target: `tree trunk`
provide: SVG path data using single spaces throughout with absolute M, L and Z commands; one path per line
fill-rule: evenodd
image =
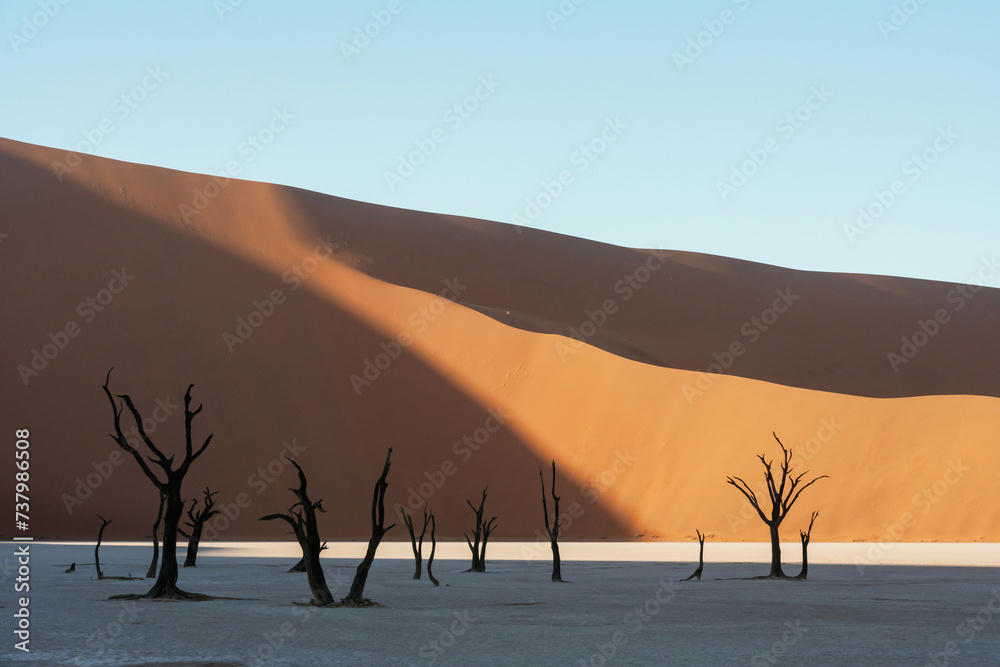
M 807 578 L 808 570 L 808 559 L 807 555 L 808 539 L 803 537 L 802 542 L 802 568 L 800 574 L 796 578 L 805 580 Z
M 102 540 L 103 532 L 107 525 L 112 521 L 104 519 L 101 515 L 97 515 L 102 521 L 102 525 L 100 529 L 95 548 L 95 564 L 97 573 L 97 577 L 99 580 L 103 578 L 103 574 L 100 566 L 99 555 L 99 550 Z M 71 571 L 75 571 L 75 562 L 69 571 L 68 569 L 67 572 Z
M 349 593 L 341 602 L 360 606 L 372 603 L 364 598 L 364 589 L 369 571 L 375 557 L 377 549 L 383 537 L 395 524 L 384 527 L 385 514 L 384 499 L 388 484 L 387 477 L 391 464 L 392 447 L 388 451 L 382 474 L 374 488 L 371 513 L 372 533 L 364 559 L 359 565 Z
M 164 532 L 163 536 L 162 561 L 157 579 L 152 588 L 146 593 L 145 597 L 156 598 L 164 597 L 171 598 L 182 598 L 188 595 L 176 587 L 179 572 L 176 551 L 177 543 L 177 531 L 182 515 L 184 503 L 180 496 L 180 481 L 173 475 L 166 494 L 166 506 L 163 518 Z
M 778 525 L 773 523 L 769 525 L 771 544 L 771 566 L 769 576 L 771 578 L 785 578 L 782 568 Z
M 432 511 L 429 516 L 431 531 L 430 535 L 431 539 L 432 547 L 427 563 L 427 571 L 430 581 L 437 587 L 439 584 L 438 580 L 433 577 L 432 570 L 432 565 L 436 548 L 436 537 L 435 539 L 436 521 Z
M 196 524 L 192 529 L 191 535 L 188 541 L 186 557 L 183 567 L 196 567 L 196 560 L 202 532 L 203 524 Z
M 150 565 L 145 578 L 153 578 L 157 577 L 157 568 L 159 557 L 159 552 L 158 531 L 163 515 L 165 496 L 161 492 L 160 501 L 157 518 L 154 524 L 152 533 L 153 543 L 153 554 Z
M 557 537 L 553 537 L 551 541 L 551 546 L 553 557 L 553 567 L 551 580 L 554 582 L 562 582 L 561 575 L 561 562 L 558 542 L 557 541 Z

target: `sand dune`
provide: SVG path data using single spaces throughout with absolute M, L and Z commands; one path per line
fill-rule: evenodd
M 829 476 L 804 495 L 784 531 L 792 539 L 812 509 L 820 511 L 815 540 L 1000 541 L 1000 516 L 990 511 L 1000 479 L 1000 379 L 996 333 L 1000 318 L 1000 292 L 918 280 L 801 272 L 705 255 L 626 249 L 502 224 L 387 208 L 266 184 L 230 181 L 85 156 L 60 182 L 50 165 L 67 160 L 62 152 L 0 139 L 0 203 L 5 213 L 0 248 L 4 329 L 2 394 L 9 428 L 32 429 L 33 531 L 36 536 L 91 538 L 98 513 L 115 518 L 109 539 L 135 539 L 148 530 L 156 511 L 156 494 L 132 461 L 120 462 L 108 433 L 112 415 L 99 386 L 113 365 L 112 390 L 130 393 L 151 421 L 152 438 L 168 449 L 180 446 L 184 426 L 179 404 L 189 382 L 206 409 L 195 421 L 196 433 L 215 432 L 215 440 L 185 485 L 189 496 L 209 482 L 232 515 L 219 539 L 268 538 L 278 529 L 254 519 L 289 505 L 291 476 L 281 452 L 296 451 L 327 511 L 320 526 L 331 540 L 366 536 L 370 492 L 388 446 L 395 448 L 388 498 L 397 504 L 429 497 L 444 538 L 459 538 L 471 515 L 464 502 L 491 485 L 487 509 L 501 518 L 495 539 L 531 539 L 541 527 L 537 470 L 554 458 L 560 466 L 567 539 L 685 539 L 697 527 L 723 541 L 761 541 L 767 534 L 724 480 L 727 473 L 758 479 L 757 453 L 775 454 L 772 430 L 798 452 L 801 466 Z M 13 474 L 12 461 L 3 460 L 0 475 Z

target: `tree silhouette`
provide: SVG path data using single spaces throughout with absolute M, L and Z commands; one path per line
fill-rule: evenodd
M 680 581 L 685 582 L 694 579 L 700 581 L 702 575 L 704 562 L 703 561 L 705 536 L 701 534 L 699 530 L 696 529 L 700 547 L 699 550 L 699 565 L 692 575 Z
M 323 511 L 322 500 L 312 502 L 308 495 L 306 476 L 298 463 L 294 460 L 289 460 L 298 470 L 299 488 L 291 490 L 298 500 L 285 514 L 273 514 L 261 517 L 259 521 L 282 520 L 289 523 L 302 549 L 304 565 L 312 597 L 311 604 L 318 606 L 327 606 L 333 603 L 334 599 L 328 587 L 320 560 L 321 543 L 316 518 L 316 511 Z
M 560 497 L 556 495 L 555 489 L 556 475 L 556 465 L 553 459 L 552 464 L 552 483 L 550 489 L 554 504 L 554 517 L 550 528 L 549 515 L 546 499 L 544 479 L 541 467 L 539 473 L 541 484 L 543 511 L 546 531 L 549 537 L 553 558 L 553 566 L 551 580 L 555 582 L 562 582 L 561 575 L 561 562 L 558 543 L 559 532 L 561 525 L 559 514 L 559 505 Z
M 159 549 L 158 532 L 160 524 L 162 520 L 165 501 L 165 494 L 161 493 L 160 498 L 156 521 L 154 522 L 152 530 L 153 550 L 150 565 L 144 578 L 157 578 L 157 569 L 159 558 Z
M 186 511 L 189 519 L 187 523 L 190 529 L 190 534 L 179 528 L 179 532 L 188 540 L 187 553 L 183 567 L 196 567 L 196 561 L 204 524 L 212 517 L 220 513 L 219 510 L 214 510 L 215 502 L 213 496 L 219 492 L 211 492 L 207 486 L 204 492 L 204 503 L 202 509 L 196 513 L 195 511 L 198 504 L 197 498 L 193 499 L 191 507 Z
M 201 412 L 203 406 L 199 405 L 195 410 L 190 410 L 192 384 L 187 389 L 184 399 L 185 431 L 185 456 L 178 466 L 174 467 L 174 455 L 167 457 L 152 441 L 145 432 L 142 417 L 128 394 L 122 394 L 117 397 L 131 413 L 142 441 L 152 454 L 148 459 L 162 470 L 163 476 L 162 480 L 151 470 L 145 459 L 128 441 L 122 431 L 121 418 L 124 409 L 111 393 L 108 387 L 111 371 L 109 370 L 103 388 L 113 410 L 115 434 L 110 436 L 123 450 L 131 454 L 147 477 L 166 499 L 164 515 L 163 555 L 158 577 L 152 587 L 147 593 L 137 596 L 112 596 L 117 599 L 139 597 L 144 598 L 203 599 L 207 596 L 184 592 L 177 587 L 178 571 L 176 550 L 177 542 L 177 532 L 184 505 L 182 498 L 182 483 L 193 462 L 204 453 L 212 439 L 211 433 L 198 448 L 194 448 L 192 436 L 192 423 L 195 416 Z
M 430 534 L 432 547 L 427 564 L 427 573 L 430 580 L 435 587 L 439 586 L 439 581 L 432 575 L 432 565 L 436 549 L 436 540 L 435 536 L 436 526 L 436 521 L 432 510 L 429 514 L 430 526 Z
M 384 499 L 388 484 L 387 479 L 391 463 L 392 448 L 389 447 L 383 470 L 374 488 L 371 513 L 372 533 L 365 556 L 358 567 L 348 595 L 341 600 L 341 604 L 352 606 L 369 606 L 375 604 L 363 596 L 368 573 L 375 557 L 377 549 L 383 537 L 395 524 L 384 527 L 385 516 Z
M 111 520 L 107 519 L 100 515 L 96 515 L 102 520 L 102 525 L 100 529 L 95 547 L 95 563 L 98 580 L 103 579 L 104 576 L 100 566 L 99 555 L 99 550 L 102 540 L 103 533 L 107 525 L 111 524 Z M 75 562 L 74 564 L 74 570 L 75 568 Z
M 765 513 L 755 493 L 744 480 L 738 477 L 727 477 L 727 482 L 735 487 L 747 498 L 762 520 L 769 528 L 771 543 L 771 565 L 769 574 L 759 578 L 788 579 L 782 570 L 779 534 L 779 527 L 803 491 L 817 481 L 827 477 L 826 475 L 815 478 L 804 484 L 800 484 L 809 471 L 793 476 L 791 467 L 792 451 L 786 448 L 775 433 L 771 433 L 783 451 L 783 458 L 779 464 L 780 482 L 776 482 L 771 460 L 767 461 L 763 454 L 758 456 L 765 469 L 765 481 L 771 506 L 769 515 Z
M 484 488 L 481 502 L 478 508 L 472 505 L 471 501 L 467 500 L 467 503 L 474 513 L 476 518 L 476 522 L 473 537 L 464 534 L 472 554 L 472 563 L 470 569 L 466 572 L 486 572 L 486 551 L 489 538 L 496 526 L 497 516 L 492 517 L 487 523 L 483 519 L 484 506 L 487 495 L 488 486 Z
M 425 503 L 423 510 L 423 528 L 418 538 L 415 532 L 412 519 L 407 513 L 404 507 L 400 505 L 399 508 L 403 521 L 407 528 L 410 539 L 415 562 L 415 572 L 412 579 L 418 580 L 421 579 L 422 569 L 422 550 L 424 538 L 427 530 L 429 521 L 428 509 Z
M 804 532 L 800 530 L 800 537 L 802 545 L 802 568 L 800 574 L 795 577 L 797 579 L 803 580 L 807 579 L 808 569 L 808 565 L 807 548 L 810 541 L 812 527 L 815 520 L 818 516 L 818 512 L 812 512 L 811 519 L 807 531 Z

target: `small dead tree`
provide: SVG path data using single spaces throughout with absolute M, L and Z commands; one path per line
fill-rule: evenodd
M 818 512 L 812 512 L 811 519 L 807 531 L 804 532 L 800 530 L 800 537 L 802 545 L 802 568 L 800 574 L 795 577 L 795 579 L 803 580 L 807 579 L 808 569 L 808 565 L 807 548 L 810 541 L 813 524 L 815 520 L 818 516 Z
M 487 495 L 488 485 L 484 489 L 479 507 L 477 508 L 467 499 L 467 503 L 474 513 L 476 518 L 476 522 L 473 537 L 464 534 L 472 554 L 472 563 L 470 569 L 465 572 L 486 572 L 486 550 L 489 537 L 496 527 L 497 516 L 493 516 L 487 523 L 483 519 L 484 506 Z
M 765 469 L 765 481 L 771 506 L 770 513 L 766 514 L 754 492 L 745 481 L 738 477 L 727 477 L 727 482 L 735 487 L 747 498 L 762 520 L 769 528 L 771 543 L 771 565 L 769 574 L 759 578 L 788 579 L 782 570 L 779 531 L 780 525 L 802 492 L 817 481 L 829 476 L 824 475 L 813 479 L 804 484 L 800 484 L 809 471 L 793 476 L 791 464 L 792 452 L 783 445 L 777 435 L 772 433 L 782 450 L 783 458 L 779 464 L 780 481 L 775 481 L 775 473 L 772 468 L 772 462 L 767 460 L 763 454 L 758 456 Z
M 76 563 L 74 561 L 69 568 L 64 571 L 66 573 L 75 573 L 76 568 L 75 567 Z
M 423 528 L 418 538 L 415 532 L 412 519 L 400 504 L 399 508 L 402 518 L 407 528 L 410 538 L 415 561 L 415 571 L 413 579 L 417 580 L 421 579 L 422 567 L 422 550 L 424 538 L 427 530 L 429 518 L 426 503 L 423 509 Z
M 111 436 L 121 449 L 131 454 L 147 477 L 165 498 L 163 546 L 163 556 L 157 579 L 151 589 L 146 594 L 135 596 L 113 596 L 113 598 L 136 598 L 205 599 L 206 596 L 186 593 L 177 587 L 178 572 L 176 548 L 177 544 L 177 531 L 183 511 L 182 484 L 193 462 L 204 453 L 212 439 L 211 433 L 198 448 L 194 448 L 192 436 L 192 424 L 194 417 L 200 413 L 203 406 L 190 410 L 192 385 L 188 386 L 184 399 L 185 433 L 185 448 L 184 459 L 174 468 L 174 455 L 167 457 L 151 440 L 145 432 L 141 415 L 128 394 L 117 395 L 118 403 L 108 388 L 111 370 L 109 370 L 103 388 L 113 411 L 115 433 Z M 144 457 L 129 443 L 122 430 L 121 417 L 124 410 L 121 401 L 127 407 L 135 422 L 139 436 L 152 455 L 148 460 L 160 467 L 164 476 L 162 480 L 151 470 Z
M 371 515 L 372 533 L 365 556 L 358 567 L 348 595 L 340 601 L 342 605 L 353 606 L 369 606 L 375 603 L 363 597 L 364 589 L 369 571 L 375 557 L 377 549 L 383 537 L 396 523 L 385 528 L 384 524 L 385 518 L 384 497 L 388 486 L 387 477 L 390 469 L 392 449 L 390 446 L 387 455 L 382 473 L 375 485 L 373 493 Z
M 153 525 L 152 533 L 153 547 L 153 552 L 150 565 L 144 578 L 157 578 L 157 568 L 159 560 L 159 549 L 158 532 L 160 524 L 162 520 L 165 500 L 165 495 L 161 493 L 159 506 L 156 520 Z
M 435 587 L 439 586 L 439 581 L 432 575 L 432 565 L 436 549 L 436 540 L 435 536 L 436 526 L 435 515 L 431 511 L 429 515 L 430 525 L 430 535 L 432 547 L 427 564 L 427 573 L 430 580 Z
M 298 500 L 285 514 L 273 514 L 261 517 L 259 521 L 282 520 L 290 525 L 303 552 L 304 565 L 312 597 L 311 604 L 317 606 L 327 606 L 333 603 L 334 599 L 328 587 L 320 560 L 321 545 L 316 518 L 316 511 L 325 511 L 322 507 L 322 500 L 312 502 L 307 493 L 307 479 L 302 469 L 295 460 L 289 460 L 298 470 L 299 489 L 291 489 Z
M 699 582 L 702 575 L 704 562 L 703 561 L 705 536 L 701 534 L 699 530 L 696 529 L 700 547 L 699 552 L 699 565 L 692 575 L 679 581 L 685 582 L 695 578 Z
M 97 573 L 97 577 L 99 580 L 104 578 L 104 576 L 100 566 L 99 555 L 99 549 L 102 541 L 103 533 L 107 525 L 111 524 L 111 520 L 107 519 L 100 515 L 96 515 L 102 520 L 102 525 L 99 530 L 97 541 L 95 548 L 95 564 Z M 75 562 L 73 565 L 73 570 L 75 570 Z
M 553 558 L 553 567 L 551 579 L 554 582 L 562 582 L 561 575 L 561 562 L 558 543 L 559 532 L 561 525 L 559 513 L 559 507 L 560 497 L 556 495 L 555 489 L 556 477 L 556 465 L 553 459 L 552 464 L 552 476 L 551 493 L 554 505 L 554 518 L 550 528 L 550 524 L 545 491 L 544 477 L 540 468 L 539 473 L 541 484 L 543 511 L 546 531 L 549 537 Z
M 204 501 L 202 509 L 196 513 L 198 498 L 193 499 L 191 507 L 187 510 L 188 520 L 187 524 L 190 528 L 190 534 L 181 529 L 177 530 L 188 540 L 186 557 L 183 567 L 196 567 L 196 561 L 204 524 L 212 517 L 220 513 L 219 510 L 214 510 L 215 502 L 213 496 L 219 492 L 211 492 L 207 486 L 204 492 Z

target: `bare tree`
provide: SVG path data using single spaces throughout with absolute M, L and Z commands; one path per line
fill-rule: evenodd
M 76 569 L 75 567 L 76 563 L 74 561 L 69 568 L 64 571 L 66 573 L 75 573 Z
M 153 547 L 153 551 L 150 565 L 144 578 L 157 578 L 157 569 L 159 558 L 159 549 L 158 532 L 160 524 L 162 520 L 165 500 L 165 494 L 161 493 L 158 511 L 156 520 L 153 525 L 152 533 Z
M 302 469 L 295 460 L 289 460 L 298 470 L 299 489 L 291 489 L 298 500 L 289 510 L 287 514 L 273 514 L 261 517 L 259 521 L 282 520 L 289 523 L 303 551 L 303 558 L 312 597 L 311 604 L 317 606 L 327 606 L 333 603 L 334 599 L 328 587 L 320 560 L 321 543 L 316 518 L 316 510 L 323 511 L 322 500 L 312 502 L 307 493 L 307 479 Z
M 100 515 L 96 515 L 102 520 L 102 525 L 99 532 L 95 549 L 95 564 L 97 573 L 97 577 L 99 580 L 104 578 L 104 576 L 100 566 L 99 553 L 99 549 L 102 541 L 103 533 L 107 525 L 111 524 L 111 520 L 107 519 Z M 75 562 L 73 565 L 73 570 L 75 570 Z
M 551 579 L 554 582 L 562 582 L 561 575 L 561 562 L 558 543 L 559 532 L 561 525 L 559 514 L 559 507 L 560 497 L 556 495 L 555 489 L 556 477 L 556 465 L 553 459 L 552 464 L 552 483 L 550 489 L 554 504 L 554 518 L 550 528 L 543 473 L 541 467 L 539 473 L 541 484 L 543 511 L 546 531 L 549 537 L 553 558 L 553 567 Z
M 214 510 L 215 502 L 213 496 L 219 492 L 211 492 L 208 486 L 204 492 L 204 503 L 202 509 L 196 513 L 198 498 L 193 499 L 191 507 L 186 511 L 189 519 L 187 525 L 191 527 L 190 534 L 179 528 L 179 532 L 188 540 L 186 557 L 183 567 L 196 567 L 196 561 L 204 524 L 212 517 L 220 513 L 219 510 Z
M 795 577 L 795 579 L 803 580 L 807 579 L 808 569 L 808 565 L 807 548 L 810 541 L 813 524 L 815 520 L 818 516 L 818 512 L 812 512 L 811 519 L 807 531 L 804 532 L 800 530 L 800 537 L 802 545 L 802 568 L 800 574 Z
M 213 436 L 209 435 L 196 450 L 193 445 L 192 424 L 194 417 L 203 410 L 201 405 L 192 411 L 190 407 L 193 384 L 188 386 L 184 399 L 185 431 L 185 454 L 180 464 L 175 468 L 173 464 L 175 456 L 167 457 L 150 439 L 144 429 L 142 417 L 127 394 L 117 395 L 131 413 L 142 441 L 152 454 L 149 460 L 160 467 L 164 476 L 162 480 L 151 470 L 145 459 L 128 441 L 122 431 L 121 416 L 124 409 L 108 389 L 110 369 L 103 388 L 113 410 L 115 434 L 111 436 L 120 448 L 131 454 L 147 477 L 166 499 L 164 515 L 163 556 L 158 578 L 148 592 L 140 596 L 113 596 L 117 598 L 128 597 L 185 599 L 204 599 L 205 596 L 186 593 L 177 587 L 178 571 L 176 550 L 177 542 L 177 531 L 183 510 L 182 483 L 192 464 L 207 448 Z
M 423 510 L 423 527 L 418 539 L 415 532 L 412 519 L 407 513 L 404 507 L 400 505 L 399 508 L 403 521 L 407 528 L 411 541 L 411 545 L 415 561 L 415 571 L 413 579 L 417 580 L 421 579 L 422 565 L 422 550 L 424 538 L 427 530 L 429 518 L 428 515 L 428 509 L 425 503 Z
M 783 445 L 777 435 L 773 434 L 783 453 L 783 458 L 779 465 L 780 481 L 776 482 L 772 464 L 762 455 L 758 456 L 765 469 L 765 481 L 771 505 L 770 514 L 765 514 L 755 493 L 744 480 L 738 477 L 727 477 L 727 482 L 735 487 L 747 498 L 762 520 L 769 527 L 771 542 L 771 566 L 769 574 L 760 578 L 788 579 L 782 570 L 779 534 L 779 527 L 802 492 L 817 481 L 827 477 L 826 475 L 814 478 L 803 485 L 801 483 L 808 471 L 792 477 L 791 461 L 793 452 Z
M 387 479 L 391 463 L 392 448 L 389 447 L 382 474 L 375 485 L 373 493 L 371 515 L 372 533 L 365 556 L 358 567 L 348 595 L 341 600 L 341 604 L 352 606 L 368 606 L 374 604 L 363 596 L 368 573 L 375 557 L 377 549 L 383 537 L 395 524 L 384 527 L 385 516 L 384 499 L 388 484 Z
M 472 539 L 467 533 L 465 537 L 472 554 L 472 563 L 470 569 L 466 572 L 486 572 L 486 550 L 489 537 L 496 527 L 497 516 L 493 516 L 487 523 L 483 519 L 484 506 L 487 495 L 488 486 L 484 488 L 481 502 L 478 508 L 472 505 L 471 500 L 466 502 L 475 514 L 476 522 Z
M 680 581 L 689 581 L 693 579 L 700 581 L 702 575 L 704 562 L 703 561 L 705 536 L 702 535 L 699 530 L 696 529 L 700 547 L 699 552 L 699 565 L 692 575 Z
M 436 521 L 432 510 L 429 515 L 430 525 L 431 530 L 430 534 L 432 546 L 431 552 L 428 559 L 427 566 L 427 573 L 430 580 L 435 587 L 439 586 L 439 581 L 432 575 L 432 565 L 436 549 L 436 540 L 435 536 L 436 526 Z

